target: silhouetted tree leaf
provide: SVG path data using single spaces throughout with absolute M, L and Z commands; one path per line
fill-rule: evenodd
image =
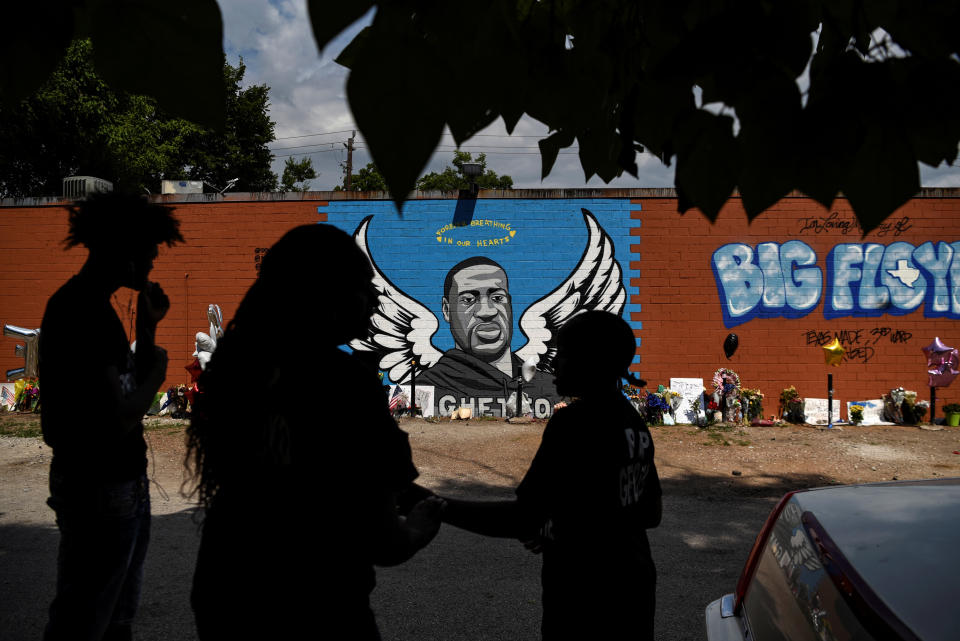
M 552 169 L 561 148 L 567 147 L 573 144 L 574 139 L 573 135 L 567 132 L 555 132 L 546 138 L 537 142 L 540 149 L 542 162 L 542 172 L 541 179 L 546 178 Z
M 735 188 L 739 168 L 737 146 L 732 133 L 733 119 L 727 116 L 716 116 L 704 111 L 698 111 L 687 121 L 683 123 L 677 145 L 676 185 L 681 213 L 694 206 L 699 208 L 711 221 L 715 220 L 721 208 Z
M 399 8 L 395 12 L 382 6 L 376 15 L 363 49 L 351 53 L 353 65 L 347 83 L 347 94 L 354 117 L 368 144 L 373 161 L 383 174 L 392 197 L 399 210 L 439 142 L 444 129 L 442 84 L 421 84 L 411 83 L 410 70 L 429 67 L 433 60 L 430 49 L 426 46 L 412 14 Z M 410 92 L 411 84 L 418 86 L 418 91 Z
M 97 72 L 113 89 L 154 97 L 162 109 L 168 113 L 216 130 L 223 130 L 225 123 L 222 35 L 222 21 L 216 0 L 90 0 L 87 27 L 94 44 L 94 59 Z
M 307 0 L 307 4 L 312 30 L 319 52 L 322 53 L 327 44 L 340 33 L 365 14 L 376 3 L 372 0 L 352 0 L 345 2 L 341 0 Z
M 70 0 L 35 0 L 30 2 L 9 2 L 3 8 L 5 25 L 4 34 L 0 41 L 0 59 L 3 63 L 0 67 L 0 102 L 11 107 L 34 93 L 53 72 L 64 55 L 74 33 L 74 21 L 73 4 Z
M 868 233 L 879 225 L 885 218 L 915 195 L 920 189 L 919 172 L 916 159 L 908 140 L 893 126 L 886 126 L 882 123 L 877 123 L 868 129 L 862 146 L 853 159 L 858 171 L 851 171 L 841 185 L 841 190 L 849 200 L 864 233 Z

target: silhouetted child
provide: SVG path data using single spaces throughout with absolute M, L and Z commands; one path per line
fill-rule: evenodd
M 397 508 L 417 475 L 407 437 L 389 414 L 386 395 L 374 369 L 337 347 L 365 335 L 377 300 L 370 263 L 349 235 L 327 224 L 300 226 L 286 233 L 264 257 L 258 279 L 249 289 L 199 381 L 201 388 L 188 430 L 189 454 L 197 472 L 199 499 L 206 511 L 191 597 L 200 639 L 380 639 L 368 598 L 375 584 L 374 565 L 393 565 L 405 561 L 431 540 L 439 528 L 439 501 L 416 502 L 404 517 Z M 295 310 L 300 331 L 291 342 L 278 331 L 290 310 Z
M 656 527 L 661 520 L 661 488 L 654 461 L 654 446 L 645 422 L 620 391 L 620 378 L 626 378 L 636 385 L 646 385 L 627 372 L 636 350 L 635 336 L 625 321 L 611 313 L 592 311 L 574 317 L 560 329 L 554 363 L 557 393 L 577 399 L 556 412 L 547 425 L 539 448 L 512 501 L 470 501 L 444 499 L 442 521 L 480 534 L 524 540 L 530 549 L 543 552 L 542 587 L 543 611 L 542 629 L 543 639 L 653 639 L 656 573 L 645 529 Z
M 160 243 L 172 244 L 183 240 L 170 209 L 134 196 L 109 193 L 93 195 L 70 209 L 67 246 L 85 245 L 90 254 L 80 271 L 49 299 L 41 326 L 39 368 L 43 385 L 42 428 L 45 441 L 53 448 L 49 505 L 54 509 L 61 535 L 56 596 L 51 606 L 45 639 L 129 639 L 140 595 L 143 563 L 149 538 L 150 508 L 142 419 L 166 376 L 167 352 L 153 345 L 156 327 L 170 306 L 160 286 L 147 280 Z M 129 340 L 110 299 L 121 286 L 139 291 L 136 318 L 136 355 L 131 352 Z

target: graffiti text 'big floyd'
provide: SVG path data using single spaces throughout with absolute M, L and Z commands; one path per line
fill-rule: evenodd
M 712 266 L 722 306 L 725 326 L 733 327 L 755 318 L 787 317 L 796 318 L 808 315 L 823 301 L 823 316 L 828 319 L 850 316 L 906 315 L 923 305 L 925 317 L 960 318 L 960 242 L 926 242 L 918 246 L 905 242 L 896 242 L 886 245 L 874 243 L 847 243 L 835 245 L 826 258 L 826 278 L 814 250 L 802 241 L 792 240 L 784 243 L 767 242 L 752 246 L 740 243 L 724 244 L 713 253 Z

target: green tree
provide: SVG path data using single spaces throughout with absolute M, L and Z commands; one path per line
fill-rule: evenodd
M 305 156 L 302 160 L 296 161 L 292 156 L 286 160 L 284 169 L 281 180 L 280 191 L 285 192 L 291 191 L 296 192 L 303 192 L 308 191 L 310 185 L 307 181 L 316 177 L 316 173 L 313 167 L 311 158 Z M 302 183 L 298 187 L 297 183 Z
M 197 128 L 185 141 L 185 161 L 189 168 L 186 172 L 188 178 L 199 180 L 221 187 L 236 178 L 233 190 L 250 192 L 271 191 L 277 189 L 277 177 L 270 169 L 272 154 L 267 145 L 275 139 L 274 123 L 269 117 L 269 86 L 256 84 L 243 89 L 242 82 L 246 68 L 241 57 L 237 67 L 231 66 L 224 57 L 223 69 L 225 92 L 226 125 L 223 131 Z
M 362 168 L 356 173 L 351 174 L 351 191 L 387 191 L 387 187 L 383 177 L 373 162 L 369 162 L 366 166 Z M 346 186 L 342 184 L 334 187 L 334 191 L 344 191 Z
M 161 110 L 153 98 L 113 90 L 97 73 L 93 65 L 94 54 L 90 40 L 77 40 L 71 44 L 59 65 L 39 89 L 15 105 L 0 103 L 0 197 L 55 196 L 62 192 L 62 179 L 71 175 L 92 175 L 112 181 L 117 189 L 139 192 L 159 190 L 161 179 L 200 179 L 222 187 L 230 178 L 239 178 L 236 188 L 257 191 L 270 190 L 276 186 L 276 177 L 270 170 L 271 155 L 265 144 L 273 139 L 273 124 L 266 115 L 268 87 L 240 88 L 245 66 L 232 67 L 223 59 L 221 71 L 227 90 L 222 100 L 227 106 L 227 128 L 219 133 L 180 118 L 172 118 Z
M 473 159 L 470 152 L 454 151 L 453 166 L 446 167 L 442 172 L 431 172 L 421 177 L 416 184 L 418 190 L 423 191 L 450 191 L 470 188 L 472 182 L 476 183 L 480 189 L 512 189 L 514 180 L 508 175 L 499 175 L 494 171 L 487 168 L 486 156 L 483 152 Z M 478 163 L 481 167 L 481 173 L 472 181 L 464 173 L 462 166 L 467 163 Z

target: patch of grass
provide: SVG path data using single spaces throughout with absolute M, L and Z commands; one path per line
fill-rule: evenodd
M 41 435 L 40 417 L 39 414 L 2 414 L 0 417 L 0 435 L 4 436 L 21 437 L 37 437 Z
M 707 435 L 708 439 L 705 445 L 710 446 L 730 446 L 731 444 L 724 436 L 723 434 L 716 432 L 709 432 Z
M 183 430 L 189 425 L 189 421 L 177 419 L 175 420 L 145 419 L 143 422 L 145 431 L 161 431 L 174 432 Z
M 724 433 L 734 431 L 735 425 L 728 423 L 715 423 L 706 426 L 703 428 L 706 432 L 711 433 L 723 432 Z

